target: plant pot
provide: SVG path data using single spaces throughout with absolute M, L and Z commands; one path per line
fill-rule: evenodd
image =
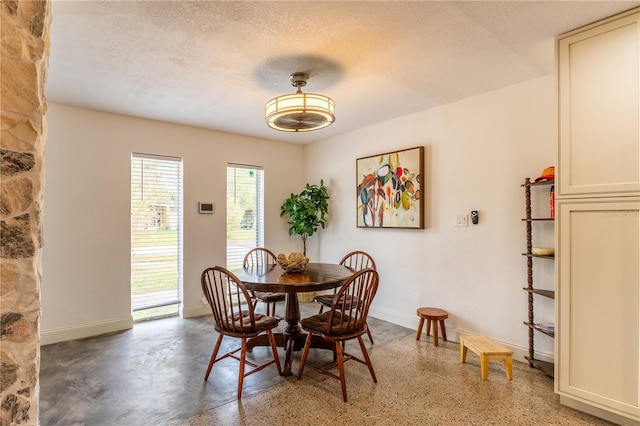
M 304 292 L 302 293 L 298 293 L 298 299 L 300 303 L 308 303 L 313 302 L 313 300 L 315 296 L 315 292 Z

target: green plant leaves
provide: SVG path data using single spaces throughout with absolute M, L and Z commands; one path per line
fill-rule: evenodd
M 289 236 L 300 235 L 303 241 L 305 256 L 306 254 L 306 238 L 312 235 L 320 228 L 325 228 L 326 224 L 326 217 L 328 213 L 328 201 L 329 197 L 327 189 L 322 179 L 319 185 L 311 185 L 307 183 L 303 191 L 299 194 L 292 194 L 283 203 L 281 207 L 281 216 L 289 215 L 289 219 L 287 223 L 290 225 L 289 232 Z

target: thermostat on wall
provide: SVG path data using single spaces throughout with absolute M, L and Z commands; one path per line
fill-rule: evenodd
M 204 214 L 213 214 L 214 210 L 214 204 L 209 202 L 200 202 L 198 203 L 199 207 L 199 213 Z

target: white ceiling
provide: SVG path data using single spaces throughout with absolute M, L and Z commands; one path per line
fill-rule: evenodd
M 554 65 L 553 37 L 559 34 L 639 5 L 640 1 L 371 1 L 358 2 L 336 1 L 74 1 L 52 0 L 51 57 L 46 89 L 47 98 L 52 102 L 293 143 L 307 144 L 392 118 L 424 110 L 495 89 L 553 73 Z M 336 101 L 336 123 L 323 130 L 294 134 L 270 130 L 264 122 L 263 108 L 266 101 L 281 94 L 294 92 L 288 77 L 294 71 L 306 71 L 311 75 L 304 92 L 327 94 Z

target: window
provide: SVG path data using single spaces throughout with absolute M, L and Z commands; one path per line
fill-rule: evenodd
M 182 250 L 183 206 L 182 160 L 178 158 L 164 157 L 136 153 L 132 155 L 131 164 L 131 282 L 132 308 L 135 320 L 176 313 L 179 304 L 182 284 Z
M 227 169 L 227 267 L 231 269 L 242 266 L 242 262 L 247 252 L 253 248 L 264 246 L 264 184 L 263 171 L 261 167 L 230 164 Z

